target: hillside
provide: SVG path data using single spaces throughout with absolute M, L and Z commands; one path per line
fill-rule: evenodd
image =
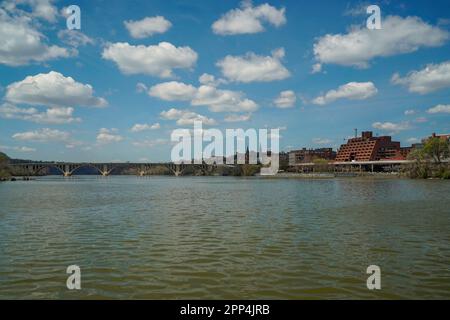
M 5 153 L 1 152 L 0 153 L 0 163 L 6 162 L 10 159 Z

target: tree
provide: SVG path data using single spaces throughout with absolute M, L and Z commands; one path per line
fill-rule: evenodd
M 425 142 L 423 148 L 415 149 L 408 155 L 408 160 L 415 160 L 415 162 L 407 167 L 406 171 L 409 176 L 413 178 L 431 178 L 429 177 L 448 179 L 450 178 L 450 169 L 448 165 L 443 164 L 443 160 L 448 159 L 450 152 L 450 144 L 448 140 L 445 140 L 438 137 L 431 137 Z
M 441 164 L 442 160 L 443 160 L 449 157 L 450 149 L 450 145 L 448 140 L 446 139 L 442 139 L 438 137 L 430 137 L 426 142 L 423 148 L 423 151 L 424 155 L 430 158 L 437 164 Z
M 9 173 L 8 167 L 9 157 L 5 154 L 1 152 L 0 153 L 0 179 L 2 178 L 6 178 L 10 176 L 10 171 Z

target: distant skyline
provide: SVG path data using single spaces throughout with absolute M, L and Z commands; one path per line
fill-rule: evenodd
M 169 161 L 171 152 L 170 133 L 177 128 L 193 128 L 193 120 L 202 120 L 207 128 L 280 128 L 280 150 L 328 147 L 338 148 L 346 138 L 353 137 L 355 128 L 381 135 L 391 135 L 405 146 L 418 142 L 432 133 L 450 133 L 450 14 L 447 1 L 349 1 L 131 1 L 101 1 L 5 0 L 0 2 L 0 150 L 15 158 L 40 160 L 109 162 L 113 161 L 148 162 Z M 382 17 L 382 30 L 366 29 L 366 8 L 371 4 L 380 5 Z M 65 7 L 77 4 L 81 10 L 81 30 L 67 30 Z

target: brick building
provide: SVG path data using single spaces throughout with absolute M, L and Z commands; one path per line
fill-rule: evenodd
M 310 163 L 317 159 L 334 160 L 336 157 L 336 152 L 331 149 L 333 148 L 329 148 L 309 149 L 304 148 L 300 150 L 294 150 L 289 152 L 289 163 L 290 165 L 302 163 Z
M 367 161 L 394 160 L 405 160 L 411 149 L 409 148 L 401 148 L 400 142 L 392 141 L 392 137 L 388 136 L 374 137 L 371 131 L 362 132 L 362 137 L 356 137 L 348 140 L 346 144 L 342 145 L 338 151 L 336 158 L 336 162 Z

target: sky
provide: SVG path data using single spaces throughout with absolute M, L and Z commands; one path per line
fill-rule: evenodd
M 193 128 L 193 120 L 201 120 L 205 128 L 280 129 L 280 148 L 285 151 L 302 148 L 338 147 L 357 131 L 372 131 L 378 135 L 391 135 L 406 147 L 434 133 L 450 133 L 450 4 L 448 0 L 420 1 L 300 1 L 296 0 L 276 1 L 152 0 L 102 1 L 0 0 L 0 150 L 15 158 L 60 161 L 113 161 L 148 162 L 169 161 L 173 144 L 170 140 L 171 131 L 178 128 Z M 66 9 L 72 4 L 80 7 L 81 30 L 68 30 Z M 379 5 L 381 13 L 381 29 L 367 29 L 368 5 Z

